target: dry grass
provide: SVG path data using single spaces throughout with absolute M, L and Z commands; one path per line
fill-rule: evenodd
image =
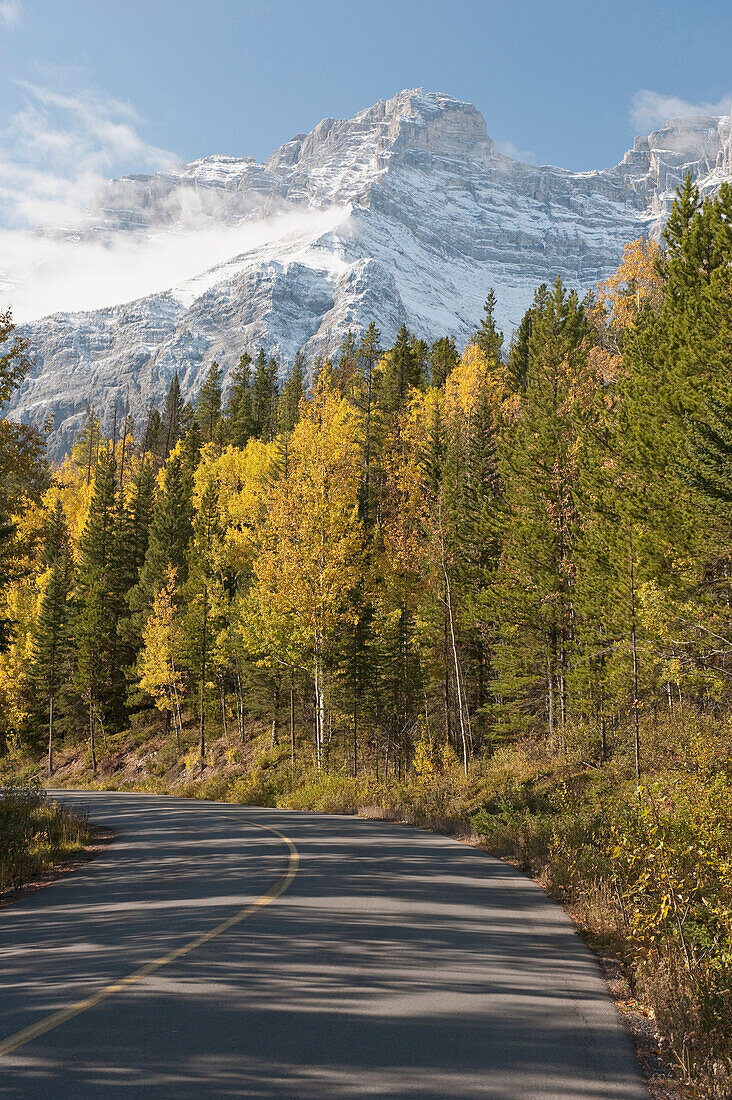
M 26 881 L 84 847 L 90 841 L 90 829 L 87 821 L 71 813 L 49 799 L 37 782 L 22 786 L 6 785 L 0 792 L 0 894 L 18 890 Z

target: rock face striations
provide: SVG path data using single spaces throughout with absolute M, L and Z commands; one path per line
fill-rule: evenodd
M 705 193 L 732 175 L 730 118 L 680 119 L 637 141 L 617 167 L 581 173 L 516 161 L 498 151 L 477 108 L 445 95 L 408 90 L 347 120 L 324 119 L 311 133 L 293 138 L 261 165 L 250 158 L 212 156 L 157 174 L 110 181 L 73 238 L 152 249 L 158 239 L 192 241 L 189 265 L 195 262 L 195 242 L 215 230 L 219 262 L 202 261 L 195 275 L 140 298 L 85 312 L 59 313 L 24 325 L 35 355 L 35 368 L 14 397 L 13 415 L 39 427 L 53 413 L 52 455 L 67 451 L 91 401 L 110 425 L 115 404 L 128 404 L 139 425 L 153 402 L 161 403 L 174 372 L 178 371 L 184 397 L 193 397 L 212 358 L 228 372 L 244 349 L 254 354 L 259 346 L 287 361 L 302 347 L 309 359 L 334 351 L 349 328 L 357 332 L 374 319 L 388 345 L 403 322 L 428 341 L 449 333 L 464 342 L 475 329 L 488 288 L 496 288 L 499 322 L 507 334 L 515 327 L 538 285 L 560 275 L 567 285 L 585 291 L 615 268 L 626 240 L 659 232 L 679 183 L 689 170 Z

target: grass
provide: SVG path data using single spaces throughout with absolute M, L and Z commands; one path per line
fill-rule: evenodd
M 0 895 L 15 891 L 27 881 L 72 854 L 84 848 L 90 838 L 90 829 L 87 821 L 71 813 L 49 799 L 36 780 L 22 786 L 8 783 L 0 790 Z

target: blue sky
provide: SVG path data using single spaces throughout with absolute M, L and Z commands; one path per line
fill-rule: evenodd
M 185 161 L 213 151 L 263 158 L 296 132 L 309 130 L 324 115 L 344 117 L 405 87 L 424 86 L 474 102 L 485 116 L 492 138 L 534 159 L 580 170 L 616 163 L 636 132 L 653 124 L 665 109 L 664 97 L 676 97 L 684 103 L 725 105 L 732 90 L 730 55 L 732 5 L 726 0 L 640 0 L 598 4 L 588 0 L 459 0 L 455 3 L 415 0 L 205 0 L 0 0 L 0 158 L 12 156 L 19 129 L 12 123 L 23 111 L 39 109 L 37 88 L 47 95 L 80 96 L 120 121 L 138 136 L 142 146 L 122 143 L 114 169 L 147 168 L 156 159 L 141 147 L 170 151 Z M 41 102 L 41 116 L 64 132 L 88 124 L 88 117 L 60 120 L 69 103 Z M 642 91 L 653 93 L 639 115 L 636 97 Z

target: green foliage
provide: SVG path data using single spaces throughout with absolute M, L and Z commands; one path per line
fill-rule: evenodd
M 45 870 L 55 862 L 82 848 L 89 841 L 90 831 L 86 821 L 50 801 L 37 780 L 21 787 L 7 780 L 0 793 L 0 895 L 15 890 L 35 875 Z

